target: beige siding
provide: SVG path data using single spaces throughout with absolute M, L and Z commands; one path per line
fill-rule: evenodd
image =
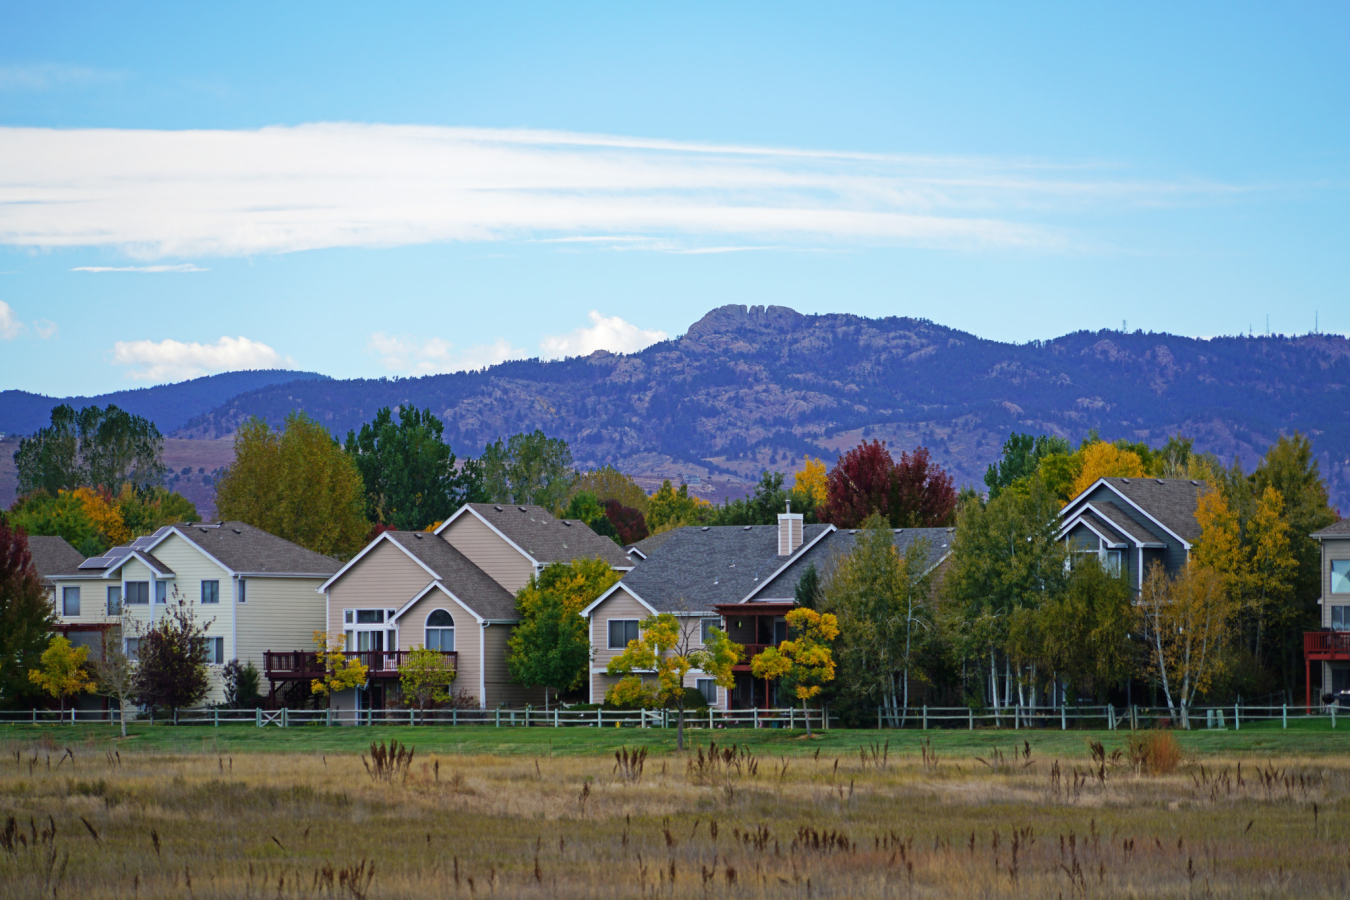
M 521 686 L 510 681 L 506 660 L 509 638 L 514 626 L 503 624 L 494 624 L 486 627 L 484 634 L 484 649 L 486 697 L 486 708 L 494 708 L 503 704 L 513 707 L 522 707 L 526 705 L 542 706 L 544 702 L 543 688 Z
M 427 617 L 435 610 L 442 609 L 451 614 L 455 624 L 456 676 L 452 691 L 457 694 L 462 690 L 480 702 L 480 662 L 479 625 L 472 615 L 439 589 L 430 592 L 402 615 L 398 622 L 399 650 L 408 650 L 425 645 L 425 625 Z
M 622 649 L 609 649 L 608 644 L 608 622 L 612 619 L 628 620 L 633 619 L 640 621 L 650 616 L 651 612 L 623 589 L 616 591 L 591 611 L 589 635 L 592 652 L 592 669 L 604 670 L 612 658 L 622 653 Z
M 1333 594 L 1331 590 L 1331 560 L 1343 560 L 1350 559 L 1350 540 L 1327 539 L 1322 541 L 1322 628 L 1331 627 L 1331 610 L 1333 605 L 1350 605 L 1350 594 Z
M 237 633 L 239 648 L 238 658 L 242 661 L 252 661 L 261 671 L 264 667 L 263 655 L 265 651 L 315 650 L 314 632 L 323 630 L 325 622 L 325 598 L 316 590 L 324 579 L 310 578 L 271 578 L 254 576 L 246 578 L 246 604 L 233 603 L 238 619 Z
M 63 624 L 98 624 L 116 621 L 106 615 L 107 591 L 108 585 L 120 585 L 120 580 L 71 580 L 54 581 L 53 592 L 50 596 L 59 622 Z M 80 593 L 80 616 L 63 616 L 63 592 L 66 587 L 77 587 Z
M 237 658 L 245 660 L 234 643 L 234 619 L 233 586 L 230 574 L 195 546 L 174 533 L 157 545 L 152 552 L 155 557 L 174 571 L 175 576 L 168 586 L 168 602 L 183 601 L 190 605 L 199 624 L 203 624 L 207 638 L 224 638 L 224 659 Z M 201 604 L 201 583 L 204 579 L 219 581 L 220 602 L 216 604 Z M 224 698 L 219 666 L 211 665 L 211 690 L 204 703 L 222 702 Z M 150 573 L 138 562 L 127 563 L 125 580 L 134 580 L 129 573 L 132 566 L 139 567 L 138 578 L 147 579 Z M 260 654 L 254 661 L 261 672 L 263 661 Z M 137 612 L 147 608 L 138 606 Z M 151 586 L 152 600 L 155 589 Z
M 534 572 L 532 563 L 493 530 L 470 512 L 466 511 L 442 532 L 441 536 L 510 593 L 514 594 L 527 584 Z
M 350 608 L 400 608 L 433 581 L 426 570 L 390 541 L 385 540 L 351 568 L 329 588 L 328 631 L 336 633 L 344 631 L 343 610 Z

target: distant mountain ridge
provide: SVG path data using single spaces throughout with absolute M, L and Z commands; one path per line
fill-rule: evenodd
M 51 408 L 67 402 L 76 408 L 92 405 L 103 407 L 111 404 L 154 421 L 163 433 L 175 431 L 191 419 L 239 394 L 297 380 L 327 380 L 328 376 L 316 373 L 285 370 L 246 370 L 201 377 L 173 384 L 117 391 L 94 396 L 57 398 L 16 390 L 0 391 L 0 431 L 13 435 L 30 434 L 49 423 Z
M 751 479 L 762 467 L 793 468 L 805 453 L 829 458 L 863 438 L 878 437 L 903 450 L 923 444 L 964 483 L 977 483 L 1010 431 L 1055 433 L 1076 441 L 1095 427 L 1105 439 L 1125 438 L 1158 444 L 1179 429 L 1226 460 L 1239 455 L 1248 468 L 1281 431 L 1311 434 L 1335 502 L 1346 508 L 1350 499 L 1350 340 L 1330 335 L 1194 338 L 1134 331 L 1077 332 L 1047 341 L 1013 344 L 990 341 L 922 319 L 895 317 L 872 319 L 846 314 L 804 315 L 784 307 L 731 306 L 714 309 L 676 338 L 627 356 L 602 352 L 560 361 L 514 360 L 483 371 L 404 379 L 295 381 L 248 389 L 185 423 L 178 437 L 224 437 L 253 414 L 277 423 L 292 409 L 301 407 L 340 436 L 371 418 L 380 407 L 409 403 L 438 413 L 457 452 L 475 454 L 491 439 L 536 427 L 569 441 L 580 464 L 613 463 L 650 482 L 660 477 Z

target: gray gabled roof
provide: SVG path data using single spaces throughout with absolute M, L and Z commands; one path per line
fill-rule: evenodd
M 83 555 L 61 536 L 29 536 L 27 540 L 33 564 L 40 578 L 45 580 L 56 574 L 75 571 L 84 559 Z
M 629 569 L 634 563 L 613 540 L 595 533 L 583 521 L 558 519 L 541 506 L 473 503 L 468 506 L 539 563 L 568 562 L 578 559 L 600 558 L 615 568 Z
M 679 529 L 671 529 L 648 537 L 632 545 L 629 549 L 636 549 L 641 555 L 642 559 L 649 558 L 663 546 Z
M 1156 521 L 1164 528 L 1190 544 L 1199 539 L 1201 530 L 1195 515 L 1199 497 L 1205 489 L 1202 481 L 1184 479 L 1106 477 L 1100 480 Z M 1079 508 L 1089 491 L 1066 504 L 1065 511 Z
M 429 532 L 386 532 L 388 539 L 395 541 L 435 574 L 435 579 L 483 619 L 515 621 L 519 619 L 513 595 L 441 537 Z
M 768 582 L 753 595 L 752 601 L 792 599 L 795 595 L 796 586 L 809 566 L 814 565 L 822 582 L 831 574 L 841 558 L 852 551 L 857 542 L 857 530 L 840 530 L 826 536 L 792 562 L 785 570 Z M 895 545 L 899 553 L 906 554 L 910 548 L 921 541 L 925 542 L 925 572 L 936 566 L 950 553 L 950 546 L 954 538 L 954 528 L 900 528 L 893 531 Z
M 1095 502 L 1091 504 L 1092 508 L 1099 513 L 1119 532 L 1141 544 L 1153 544 L 1166 545 L 1166 540 L 1162 537 L 1158 536 L 1153 530 L 1131 518 L 1117 503 L 1109 502 Z
M 1315 539 L 1327 538 L 1350 537 L 1350 519 L 1343 519 L 1311 535 Z
M 1092 509 L 1085 507 L 1065 527 L 1066 531 L 1073 522 L 1082 522 L 1111 544 L 1129 544 L 1128 536 L 1106 519 L 1099 515 Z
M 673 530 L 657 552 L 623 577 L 622 583 L 659 612 L 699 611 L 708 613 L 717 605 L 738 602 L 789 560 L 778 555 L 778 525 L 759 526 L 691 526 Z M 805 525 L 802 546 L 807 545 L 830 526 L 824 525 Z
M 289 541 L 242 522 L 225 522 L 217 524 L 185 524 L 173 526 L 186 539 L 237 573 L 260 574 L 330 576 L 340 568 L 340 561 L 307 549 Z

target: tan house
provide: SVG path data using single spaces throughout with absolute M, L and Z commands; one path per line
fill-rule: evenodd
M 453 661 L 457 674 L 452 690 L 480 708 L 543 702 L 543 691 L 511 684 L 506 667 L 507 641 L 517 621 L 514 594 L 548 564 L 600 557 L 617 570 L 628 571 L 633 565 L 620 547 L 579 521 L 558 519 L 541 507 L 467 503 L 433 532 L 383 532 L 319 588 L 325 599 L 328 632 L 344 635 L 347 652 L 360 654 L 371 674 L 366 688 L 334 694 L 330 703 L 337 712 L 383 708 L 394 701 L 402 658 L 417 646 L 439 650 Z M 273 680 L 313 677 L 302 657 L 313 658 L 312 652 L 296 651 L 293 662 L 278 652 L 270 656 L 277 664 L 266 673 Z
M 722 709 L 761 708 L 777 706 L 776 685 L 753 680 L 750 663 L 756 654 L 787 639 L 786 614 L 796 607 L 796 586 L 809 567 L 815 566 L 822 580 L 828 577 L 841 555 L 851 552 L 857 532 L 820 524 L 804 525 L 801 514 L 779 514 L 777 526 L 691 526 L 663 534 L 661 543 L 642 542 L 629 549 L 631 557 L 642 560 L 637 567 L 581 613 L 588 618 L 593 657 L 590 673 L 590 701 L 598 704 L 618 678 L 605 673 L 608 663 L 639 635 L 639 621 L 653 614 L 672 613 L 681 621 L 695 647 L 701 646 L 711 628 L 719 628 L 745 648 L 745 656 L 735 668 L 735 687 L 727 691 L 697 669 L 688 672 L 685 687 L 699 690 L 711 706 Z M 949 557 L 952 528 L 895 530 L 895 543 L 902 554 L 915 541 L 926 540 L 930 572 Z
M 1322 702 L 1335 702 L 1339 706 L 1350 706 L 1350 520 L 1342 520 L 1310 536 L 1319 542 L 1321 550 L 1321 631 L 1305 633 L 1305 676 L 1307 687 L 1306 704 L 1312 706 L 1312 665 L 1315 661 L 1321 668 Z
M 68 633 L 114 632 L 128 656 L 135 657 L 141 634 L 158 620 L 172 603 L 184 602 L 205 631 L 213 679 L 206 703 L 224 700 L 219 668 L 232 660 L 254 663 L 262 672 L 267 649 L 277 643 L 311 645 L 313 631 L 324 629 L 324 603 L 316 588 L 339 568 L 339 562 L 241 522 L 171 525 L 51 576 L 59 630 Z

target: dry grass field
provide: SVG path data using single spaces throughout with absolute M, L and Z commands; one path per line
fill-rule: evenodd
M 686 756 L 657 745 L 638 763 L 596 753 L 479 755 L 419 749 L 417 729 L 397 730 L 414 748 L 412 758 L 380 764 L 369 751 L 259 752 L 206 746 L 174 751 L 55 731 L 0 735 L 0 896 L 8 897 L 141 898 L 663 897 L 1345 897 L 1350 893 L 1350 755 L 1192 754 L 1168 775 L 1146 775 L 1123 756 L 1094 759 L 1083 737 L 1072 755 L 1041 756 L 1035 735 L 1002 735 L 1006 753 L 965 755 L 927 749 L 914 735 L 874 747 L 863 733 L 847 753 L 797 739 L 790 755 L 766 746 L 711 757 L 704 734 Z

